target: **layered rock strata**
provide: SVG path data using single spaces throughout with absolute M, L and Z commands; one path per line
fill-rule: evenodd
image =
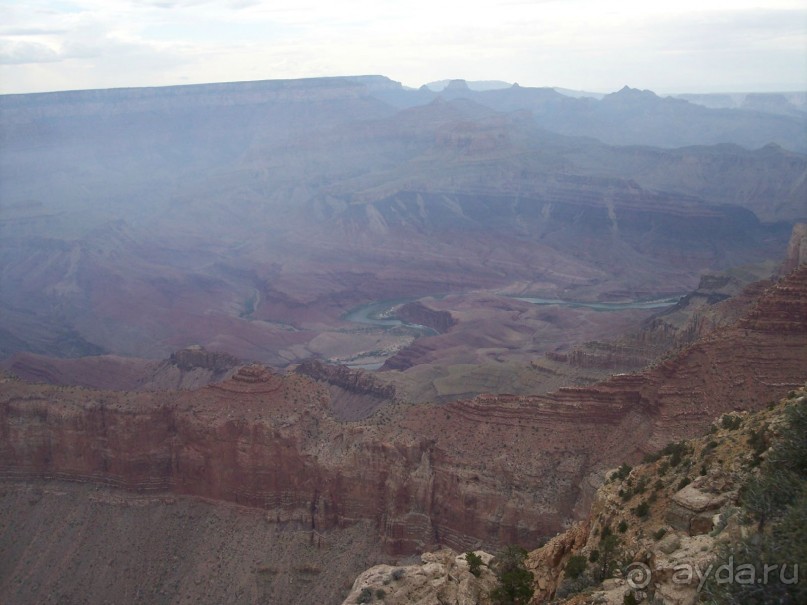
M 676 356 L 639 374 L 618 376 L 592 387 L 564 389 L 544 397 L 484 396 L 443 406 L 392 404 L 379 408 L 371 418 L 355 423 L 334 418 L 328 389 L 299 374 L 278 375 L 260 366 L 241 367 L 230 380 L 190 392 L 124 393 L 25 384 L 6 377 L 0 386 L 0 477 L 22 479 L 60 479 L 101 484 L 133 491 L 192 495 L 264 509 L 270 519 L 316 530 L 349 526 L 360 520 L 371 520 L 388 553 L 414 553 L 439 544 L 462 552 L 472 547 L 519 543 L 531 547 L 588 506 L 601 470 L 699 431 L 723 411 L 760 406 L 803 383 L 807 357 L 807 272 L 803 266 L 765 292 L 748 315 L 735 325 L 717 331 Z

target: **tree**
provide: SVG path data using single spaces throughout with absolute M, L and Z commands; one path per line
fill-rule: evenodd
M 565 568 L 565 572 L 568 577 L 575 579 L 586 569 L 587 565 L 586 558 L 581 555 L 572 555 L 568 561 Z
M 608 532 L 603 532 L 603 536 L 600 542 L 599 547 L 600 554 L 599 559 L 598 579 L 601 581 L 610 577 L 616 567 L 619 554 L 619 549 L 620 541 L 618 537 Z
M 526 605 L 532 597 L 534 591 L 533 582 L 533 574 L 525 568 L 524 561 L 528 552 L 519 546 L 511 545 L 501 552 L 492 563 L 492 567 L 499 581 L 499 585 L 489 594 L 495 605 Z

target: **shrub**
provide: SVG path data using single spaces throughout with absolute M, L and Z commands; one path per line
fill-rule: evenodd
M 649 503 L 645 501 L 641 503 L 633 509 L 634 514 L 638 517 L 643 519 L 647 517 L 649 513 L 650 509 Z
M 647 485 L 648 481 L 648 477 L 643 477 L 638 481 L 633 493 L 640 494 L 645 492 Z
M 482 558 L 478 555 L 470 551 L 466 553 L 465 558 L 469 565 L 469 569 L 470 573 L 477 577 L 479 577 L 481 573 Z
M 357 598 L 356 603 L 363 604 L 370 603 L 373 599 L 373 595 L 372 590 L 368 587 L 364 587 L 361 591 Z
M 576 579 L 586 569 L 587 565 L 586 558 L 581 555 L 572 555 L 567 562 L 565 569 L 565 574 L 572 579 Z
M 678 491 L 682 489 L 691 483 L 691 480 L 687 477 L 683 477 L 679 483 L 677 487 Z
M 725 546 L 714 563 L 715 567 L 733 562 L 735 566 L 742 565 L 757 578 L 757 582 L 721 582 L 711 573 L 701 593 L 706 600 L 717 603 L 760 605 L 771 603 L 807 603 L 807 583 L 799 580 L 796 564 L 807 560 L 807 437 L 807 402 L 802 400 L 786 411 L 786 426 L 780 431 L 781 439 L 771 447 L 768 458 L 759 467 L 759 472 L 741 490 L 740 500 L 745 509 L 757 520 L 759 532 L 737 544 Z M 730 515 L 727 511 L 724 522 L 722 514 L 720 525 L 724 526 Z M 772 567 L 776 570 L 773 574 L 765 575 Z M 760 591 L 759 579 L 765 583 Z M 762 531 L 767 522 L 770 530 Z
M 623 480 L 628 477 L 632 469 L 632 467 L 626 463 L 624 463 L 611 475 L 611 479 Z
M 376 598 L 380 600 L 383 600 L 386 596 L 386 592 L 382 589 L 377 589 L 375 593 Z
M 748 445 L 751 447 L 753 455 L 752 462 L 752 466 L 758 466 L 762 460 L 762 454 L 767 450 L 768 446 L 767 439 L 766 440 L 767 425 L 757 430 L 750 433 L 748 437 Z
M 666 534 L 667 529 L 663 527 L 654 532 L 653 536 L 654 540 L 658 541 L 659 540 L 663 538 Z
M 583 573 L 575 579 L 565 578 L 556 591 L 556 597 L 563 599 L 567 598 L 597 584 L 597 580 L 587 573 Z
M 656 462 L 661 458 L 662 452 L 659 451 L 646 454 L 643 459 L 643 463 L 647 464 Z
M 494 571 L 500 584 L 490 592 L 490 597 L 495 605 L 525 605 L 532 597 L 534 591 L 533 584 L 533 574 L 525 568 L 523 562 L 528 552 L 520 547 L 512 545 L 508 547 L 497 556 L 493 564 Z
M 721 424 L 722 428 L 729 430 L 735 430 L 739 428 L 742 424 L 742 419 L 741 417 L 729 414 L 724 414 L 721 418 Z
M 690 446 L 684 441 L 670 443 L 662 450 L 662 454 L 666 456 L 670 456 L 669 462 L 669 466 L 676 467 L 691 451 Z
M 628 530 L 628 526 L 627 521 L 623 520 L 619 522 L 618 528 L 619 533 L 624 533 Z
M 397 581 L 401 579 L 405 576 L 405 569 L 401 568 L 397 568 L 392 571 L 391 575 L 393 580 Z
M 600 555 L 599 550 L 595 549 L 593 550 L 592 550 L 589 556 L 589 562 L 594 563 L 596 563 L 599 558 Z

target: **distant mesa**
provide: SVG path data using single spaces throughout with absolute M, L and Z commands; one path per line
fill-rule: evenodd
M 463 90 L 481 91 L 498 90 L 510 88 L 511 84 L 507 82 L 495 80 L 487 81 L 469 81 L 462 79 L 446 79 L 425 84 L 420 88 L 429 90 L 433 92 L 439 92 L 447 90 L 453 86 Z
M 239 365 L 240 361 L 235 357 L 225 353 L 207 351 L 202 345 L 192 345 L 172 354 L 169 359 L 171 363 L 175 365 L 180 369 L 186 371 L 197 369 L 209 370 L 215 373 L 221 372 L 225 372 Z

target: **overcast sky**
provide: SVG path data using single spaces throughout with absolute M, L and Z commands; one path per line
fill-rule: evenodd
M 615 91 L 626 84 L 659 92 L 807 91 L 807 1 L 803 0 L 613 0 L 396 0 L 114 0 L 0 0 L 0 93 L 366 74 L 382 74 L 412 87 L 439 79 L 502 80 L 528 86 L 554 86 L 601 92 Z

